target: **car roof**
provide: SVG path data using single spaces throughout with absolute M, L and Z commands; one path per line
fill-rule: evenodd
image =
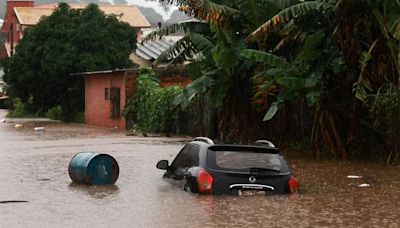
M 251 149 L 259 152 L 266 153 L 276 154 L 280 153 L 279 149 L 274 147 L 271 147 L 267 145 L 263 145 L 257 144 L 258 145 L 234 144 L 210 144 L 206 142 L 202 141 L 193 141 L 188 144 L 194 144 L 198 145 L 202 148 L 204 148 L 219 151 L 229 150 L 246 151 Z
M 244 151 L 253 150 L 251 151 L 266 153 L 277 154 L 279 153 L 279 149 L 278 148 L 270 147 L 262 145 L 251 145 L 231 144 L 217 144 L 215 145 L 210 145 L 208 148 L 208 149 L 218 151 L 230 150 L 239 151 Z

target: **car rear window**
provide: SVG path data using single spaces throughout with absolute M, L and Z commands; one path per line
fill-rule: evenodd
M 287 164 L 283 159 L 280 154 L 275 153 L 271 153 L 267 151 L 255 151 L 247 149 L 245 150 L 229 150 L 225 149 L 221 150 L 218 150 L 214 149 L 209 149 L 207 157 L 209 167 L 216 170 L 218 170 L 248 172 L 252 169 L 258 169 L 275 170 L 281 172 L 288 172 Z

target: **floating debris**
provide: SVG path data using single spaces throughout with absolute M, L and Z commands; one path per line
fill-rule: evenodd
M 348 175 L 347 178 L 352 179 L 361 179 L 362 177 L 363 176 L 353 175 Z
M 5 123 L 6 121 L 4 118 L 0 120 L 0 123 Z
M 80 183 L 98 185 L 106 185 L 113 184 L 117 181 L 119 174 L 119 167 L 116 160 L 111 156 L 106 154 L 102 154 L 90 152 L 82 152 L 76 154 L 71 160 L 69 164 L 68 171 L 71 178 L 73 182 Z
M 42 179 L 38 179 L 38 181 L 50 181 L 52 179 L 46 178 L 40 178 Z
M 43 131 L 46 129 L 43 127 L 36 127 L 35 126 L 34 131 Z
M 25 126 L 21 124 L 17 124 L 16 123 L 15 128 L 23 128 Z
M 357 187 L 365 188 L 366 187 L 370 187 L 370 184 L 366 183 L 362 183 L 364 184 L 361 184 Z
M 30 201 L 20 200 L 8 200 L 4 201 L 0 201 L 0 204 L 13 203 L 23 203 L 28 202 Z

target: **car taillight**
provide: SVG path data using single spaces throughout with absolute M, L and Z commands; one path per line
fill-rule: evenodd
M 205 170 L 200 170 L 198 175 L 197 177 L 197 181 L 199 193 L 212 193 L 212 191 L 213 177 Z
M 298 180 L 292 175 L 288 182 L 290 193 L 299 193 L 300 189 L 300 185 Z

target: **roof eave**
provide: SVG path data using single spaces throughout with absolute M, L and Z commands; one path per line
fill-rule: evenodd
M 116 72 L 133 71 L 137 72 L 141 69 L 137 68 L 127 68 L 123 69 L 117 69 L 111 70 L 95 71 L 84 72 L 72 73 L 69 75 L 74 76 L 84 76 L 100 74 L 112 73 Z
M 17 21 L 18 19 L 19 24 L 22 24 L 20 25 L 24 24 L 24 23 L 21 18 L 19 14 L 17 8 L 19 7 L 14 7 L 13 10 L 16 16 L 17 16 Z

